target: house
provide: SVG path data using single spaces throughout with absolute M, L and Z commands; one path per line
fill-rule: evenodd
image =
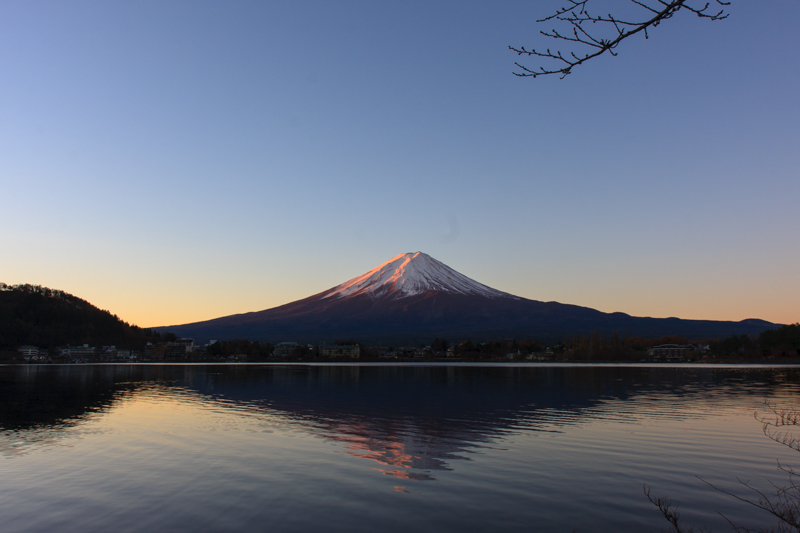
M 68 346 L 68 356 L 87 356 L 95 354 L 96 348 L 94 347 L 90 347 L 87 343 L 82 346 Z
M 156 359 L 163 359 L 165 356 L 168 343 L 160 342 L 159 343 L 151 344 L 150 349 L 151 356 Z M 146 352 L 148 347 L 146 345 Z
M 648 354 L 655 360 L 676 361 L 683 361 L 690 353 L 695 351 L 694 345 L 688 344 L 682 345 L 680 344 L 665 344 L 654 346 L 648 350 Z
M 172 345 L 177 346 L 182 346 L 184 349 L 184 353 L 191 353 L 194 349 L 194 339 L 190 338 L 180 338 L 172 342 Z
M 555 360 L 555 354 L 550 347 L 547 347 L 544 352 L 533 352 L 526 358 L 531 361 L 546 362 L 550 362 Z
M 185 358 L 190 351 L 188 345 L 181 342 L 184 339 L 180 339 L 176 341 L 168 342 L 164 348 L 163 357 L 170 359 L 181 358 Z M 193 345 L 193 340 L 191 344 Z
M 39 351 L 38 347 L 30 345 L 23 345 L 18 347 L 18 351 L 22 355 L 28 358 L 39 355 Z
M 294 354 L 294 350 L 301 345 L 295 342 L 282 342 L 275 345 L 273 352 L 273 357 L 288 357 Z
M 358 344 L 353 345 L 320 345 L 320 356 L 328 358 L 340 358 L 344 357 L 356 359 L 360 357 L 360 348 Z

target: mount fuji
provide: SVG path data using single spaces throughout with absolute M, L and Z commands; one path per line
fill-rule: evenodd
M 353 338 L 365 343 L 398 344 L 429 342 L 437 336 L 454 341 L 470 338 L 477 341 L 504 338 L 530 338 L 550 342 L 561 340 L 564 335 L 585 334 L 595 330 L 609 333 L 615 330 L 622 335 L 649 337 L 676 335 L 699 339 L 745 334 L 757 334 L 776 325 L 756 318 L 733 322 L 635 317 L 622 313 L 605 313 L 581 306 L 531 300 L 503 292 L 477 282 L 424 253 L 417 252 L 399 255 L 360 276 L 307 298 L 266 310 L 228 316 L 201 322 L 158 328 L 201 341 L 212 339 L 228 340 L 237 338 L 270 342 L 293 340 L 301 342 L 316 342 Z

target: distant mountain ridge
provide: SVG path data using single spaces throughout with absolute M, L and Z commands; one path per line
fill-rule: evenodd
M 731 335 L 756 334 L 777 326 L 764 320 L 752 319 L 735 322 L 634 317 L 623 313 L 605 313 L 581 306 L 531 300 L 496 290 L 469 278 L 422 252 L 399 255 L 363 274 L 325 291 L 307 298 L 262 311 L 233 315 L 195 323 L 158 328 L 201 341 L 239 338 L 269 342 L 292 340 L 303 342 L 320 342 L 353 337 L 366 343 L 399 344 L 429 342 L 434 338 L 488 340 L 503 338 L 530 338 L 551 342 L 559 341 L 566 335 L 616 331 L 621 335 L 647 337 L 674 335 L 697 339 L 726 337 Z

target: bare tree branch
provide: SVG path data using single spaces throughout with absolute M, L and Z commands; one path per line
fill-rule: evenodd
M 776 491 L 776 496 L 770 497 L 760 490 L 750 485 L 750 481 L 743 481 L 737 478 L 738 483 L 756 495 L 756 499 L 751 499 L 720 488 L 703 479 L 697 478 L 716 490 L 749 505 L 767 512 L 778 519 L 778 532 L 795 532 L 800 531 L 800 523 L 798 513 L 798 495 L 795 488 L 793 495 L 786 487 L 779 487 L 773 484 Z M 758 528 L 754 529 L 734 526 L 726 517 L 722 515 L 736 531 L 747 532 L 767 533 L 777 531 L 773 528 L 767 529 Z M 789 486 L 795 486 L 791 480 Z
M 777 522 L 777 528 L 749 528 L 737 526 L 725 516 L 719 513 L 737 533 L 800 533 L 800 472 L 779 462 L 777 468 L 788 476 L 785 486 L 770 482 L 772 489 L 769 494 L 751 485 L 750 481 L 737 478 L 738 483 L 745 489 L 744 495 L 721 488 L 699 477 L 698 479 L 715 490 L 748 505 L 769 513 Z M 794 433 L 800 426 L 800 408 L 795 407 L 779 408 L 766 399 L 765 404 L 769 411 L 766 415 L 754 414 L 756 420 L 762 423 L 762 430 L 767 437 L 800 453 L 800 438 Z M 661 512 L 671 525 L 675 533 L 688 532 L 692 530 L 679 523 L 679 513 L 667 498 L 662 497 L 656 498 L 651 496 L 649 487 L 645 486 L 645 495 Z
M 665 497 L 658 497 L 652 496 L 650 488 L 645 484 L 643 488 L 645 495 L 653 504 L 657 506 L 665 518 L 670 524 L 674 533 L 698 533 L 707 532 L 708 530 L 704 528 L 698 530 L 690 526 L 683 526 L 680 522 L 680 514 L 676 505 L 673 505 L 671 501 Z
M 515 65 L 521 70 L 513 74 L 519 77 L 535 77 L 554 74 L 559 74 L 562 79 L 572 72 L 573 68 L 607 52 L 614 56 L 618 55 L 614 50 L 623 40 L 641 32 L 648 38 L 648 31 L 683 10 L 690 12 L 699 17 L 715 21 L 729 17 L 723 7 L 730 5 L 730 1 L 712 0 L 720 7 L 719 12 L 711 8 L 711 0 L 700 7 L 691 4 L 693 0 L 629 0 L 644 11 L 641 17 L 634 20 L 624 20 L 613 15 L 591 15 L 587 9 L 590 0 L 567 0 L 568 5 L 559 9 L 554 14 L 536 21 L 540 23 L 554 20 L 569 24 L 571 29 L 570 33 L 562 33 L 556 29 L 539 32 L 549 38 L 589 47 L 589 51 L 582 55 L 571 52 L 565 54 L 560 51 L 540 50 L 509 46 L 519 56 L 523 55 L 540 57 L 555 63 L 555 67 L 547 67 L 529 68 L 515 61 Z M 599 25 L 600 31 L 592 25 Z M 607 38 L 601 35 L 610 34 Z

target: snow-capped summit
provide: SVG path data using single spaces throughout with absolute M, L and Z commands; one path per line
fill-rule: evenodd
M 476 295 L 492 298 L 504 297 L 517 298 L 511 295 L 486 286 L 463 275 L 437 260 L 422 252 L 401 254 L 364 274 L 335 287 L 326 293 L 322 298 L 345 298 L 365 294 L 375 297 L 387 296 L 396 299 L 426 293 L 432 291 L 468 295 Z

